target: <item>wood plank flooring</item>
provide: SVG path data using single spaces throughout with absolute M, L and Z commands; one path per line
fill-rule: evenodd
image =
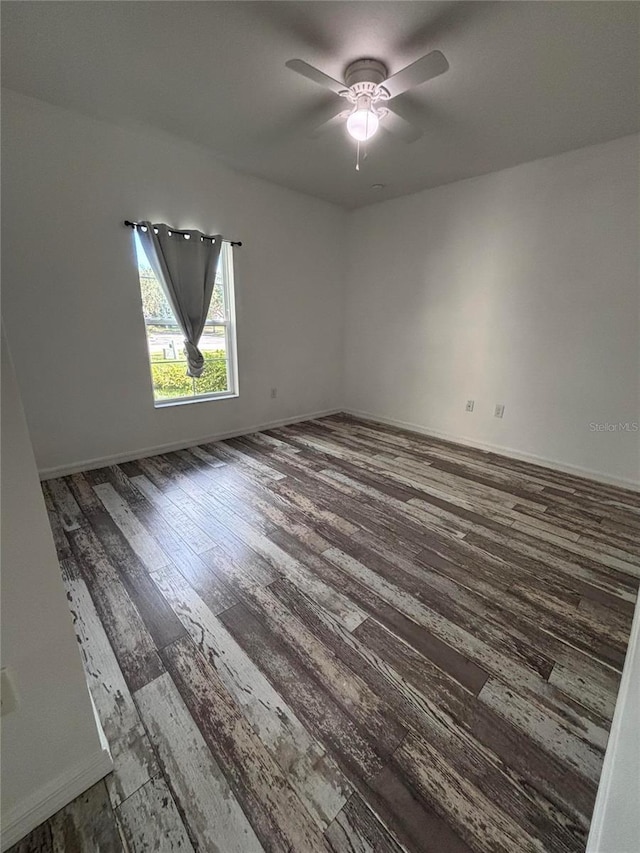
M 640 494 L 484 452 L 339 415 L 49 481 L 42 484 L 90 689 L 113 753 L 115 772 L 14 847 L 17 851 L 199 851 L 227 853 L 332 851 L 338 853 L 577 853 L 584 851 L 640 579 Z

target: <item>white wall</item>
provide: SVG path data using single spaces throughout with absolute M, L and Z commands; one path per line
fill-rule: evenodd
M 10 670 L 20 700 L 16 709 L 2 717 L 2 845 L 4 849 L 102 776 L 112 767 L 108 754 L 103 751 L 74 633 L 16 381 L 3 334 L 2 347 L 2 666 Z
M 453 438 L 508 449 L 620 480 L 640 481 L 640 432 L 591 432 L 590 423 L 639 422 L 640 359 L 638 257 L 638 136 L 632 136 L 361 209 L 351 216 L 346 329 L 346 402 L 349 409 L 439 432 Z M 503 420 L 492 417 L 496 401 L 506 405 Z M 466 399 L 475 399 L 475 412 L 464 411 Z
M 345 213 L 337 207 L 232 171 L 198 147 L 149 131 L 121 128 L 5 91 L 3 101 L 3 312 L 39 469 L 65 467 L 100 457 L 128 454 L 167 444 L 182 443 L 339 407 L 341 401 L 343 285 Z M 240 398 L 154 409 L 131 233 L 121 225 L 125 218 L 164 221 L 177 227 L 194 227 L 244 241 L 235 254 Z M 270 388 L 277 387 L 277 400 L 270 399 Z

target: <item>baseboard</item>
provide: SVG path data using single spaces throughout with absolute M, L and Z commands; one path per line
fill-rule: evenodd
M 54 814 L 99 781 L 113 769 L 113 763 L 109 751 L 102 748 L 87 759 L 61 775 L 7 812 L 2 818 L 1 850 L 5 851 Z
M 384 417 L 370 413 L 353 409 L 344 409 L 345 414 L 362 419 L 449 441 L 453 443 L 493 452 L 511 458 L 521 461 L 528 462 L 560 472 L 587 479 L 636 491 L 640 491 L 640 482 L 634 480 L 612 476 L 600 471 L 567 464 L 553 459 L 503 446 L 441 431 L 413 423 Z
M 521 461 L 528 462 L 560 472 L 640 492 L 640 482 L 631 479 L 615 477 L 599 471 L 563 463 L 557 460 L 499 445 L 445 432 L 410 422 L 389 418 L 360 410 L 337 408 L 310 413 L 249 426 L 236 430 L 187 439 L 176 442 L 141 448 L 123 453 L 83 460 L 70 464 L 41 469 L 39 473 L 41 481 L 128 461 L 182 449 L 209 442 L 213 442 L 287 425 L 341 413 L 420 434 L 431 436 L 462 445 L 493 452 Z
M 640 749 L 637 743 L 637 731 L 640 714 L 640 598 L 636 606 L 629 642 L 605 756 L 587 844 L 586 853 L 630 853 L 635 850 L 640 833 L 640 815 L 637 798 L 640 775 Z
M 187 439 L 171 443 L 141 448 L 123 453 L 79 461 L 75 463 L 53 467 L 40 469 L 39 476 L 41 480 L 45 480 L 120 463 L 195 446 L 200 444 L 238 437 L 256 432 L 305 421 L 340 413 L 342 409 L 332 409 L 322 411 L 303 414 L 297 416 L 249 426 L 236 430 Z

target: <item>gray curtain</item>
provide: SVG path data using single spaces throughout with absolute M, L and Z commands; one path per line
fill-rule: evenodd
M 193 230 L 178 234 L 165 224 L 153 224 L 149 222 L 141 222 L 137 230 L 138 235 L 148 259 L 173 311 L 184 337 L 188 364 L 187 375 L 198 378 L 204 370 L 204 358 L 198 347 L 208 313 L 222 246 L 222 236 L 216 235 L 214 240 L 204 239 L 200 231 Z

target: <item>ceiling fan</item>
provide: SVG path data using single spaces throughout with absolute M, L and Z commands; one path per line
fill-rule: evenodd
M 287 67 L 344 98 L 350 106 L 315 128 L 312 135 L 318 135 L 346 121 L 347 132 L 359 143 L 367 141 L 376 134 L 382 122 L 382 127 L 410 143 L 422 136 L 422 131 L 402 117 L 389 105 L 389 101 L 409 90 L 448 71 L 449 65 L 444 55 L 436 49 L 389 77 L 387 67 L 380 60 L 364 58 L 351 63 L 346 67 L 344 84 L 300 59 L 292 59 L 286 62 Z

